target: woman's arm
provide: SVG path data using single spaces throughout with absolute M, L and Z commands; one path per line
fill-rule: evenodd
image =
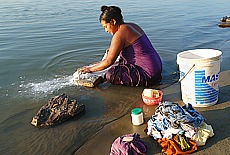
M 106 57 L 98 63 L 92 66 L 88 66 L 80 69 L 79 72 L 82 73 L 86 73 L 99 71 L 105 69 L 110 66 L 113 65 L 117 58 L 119 54 L 122 49 L 123 47 L 124 49 L 124 40 L 121 34 L 120 36 L 118 32 L 114 34 L 112 39 L 110 47 Z

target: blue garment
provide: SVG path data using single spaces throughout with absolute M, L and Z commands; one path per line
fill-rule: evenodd
M 161 103 L 160 103 L 158 107 L 157 108 L 156 112 L 160 112 L 163 116 L 164 114 L 168 120 L 171 124 L 172 127 L 177 128 L 180 126 L 180 123 L 188 124 L 196 128 L 201 125 L 204 121 L 205 120 L 201 114 L 195 110 L 194 109 L 191 104 L 188 104 L 188 106 L 184 105 L 183 107 L 180 107 L 178 103 L 168 102 L 170 101 L 166 101 Z
M 168 128 L 172 128 L 171 127 L 167 119 L 164 117 L 160 120 L 161 119 L 156 119 L 154 115 L 152 117 L 151 115 L 151 120 L 154 127 L 155 125 L 155 127 L 158 131 L 167 130 Z
M 197 127 L 201 125 L 205 120 L 202 115 L 193 108 L 191 104 L 188 104 L 188 106 L 184 105 L 182 108 L 188 113 L 190 114 L 190 122 L 189 120 L 188 124 L 192 124 L 193 126 L 197 128 Z
M 174 131 L 181 131 L 188 133 L 185 135 L 190 135 L 195 133 L 194 130 L 196 130 L 198 126 L 200 126 L 204 121 L 205 120 L 202 115 L 193 108 L 191 104 L 188 104 L 188 106 L 184 105 L 182 108 L 178 103 L 174 103 L 169 101 L 164 101 L 166 102 L 161 102 L 157 108 L 156 107 L 155 115 L 151 116 L 150 120 L 148 122 L 148 130 L 149 135 L 154 137 L 155 139 L 161 136 L 163 137 L 172 133 L 166 133 L 169 131 L 173 131 L 167 129 L 177 129 L 179 130 L 172 130 Z

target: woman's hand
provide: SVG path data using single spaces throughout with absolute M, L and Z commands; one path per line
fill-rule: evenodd
M 89 69 L 92 67 L 83 67 L 79 69 L 78 72 L 82 74 L 89 73 L 93 72 Z

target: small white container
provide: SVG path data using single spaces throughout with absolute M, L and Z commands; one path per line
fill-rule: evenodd
M 144 123 L 143 114 L 142 110 L 139 108 L 134 108 L 133 110 L 132 108 L 131 114 L 132 120 L 132 124 L 135 125 L 140 125 Z

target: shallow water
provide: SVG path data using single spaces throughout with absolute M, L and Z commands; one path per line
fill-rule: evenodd
M 94 89 L 85 88 L 71 85 L 70 79 L 77 68 L 100 60 L 103 54 L 104 50 L 108 48 L 111 38 L 110 34 L 105 33 L 98 20 L 100 13 L 100 6 L 105 4 L 117 5 L 122 8 L 125 21 L 130 22 L 135 22 L 143 28 L 161 57 L 163 61 L 163 84 L 158 88 L 162 88 L 174 82 L 175 77 L 171 75 L 177 70 L 176 57 L 179 52 L 192 49 L 205 48 L 209 48 L 221 50 L 223 54 L 221 66 L 222 71 L 229 70 L 229 66 L 230 32 L 229 28 L 219 28 L 217 25 L 221 17 L 228 15 L 229 8 L 227 0 L 205 0 L 201 2 L 197 0 L 187 0 L 189 1 L 176 0 L 172 1 L 148 0 L 144 2 L 140 1 L 131 2 L 127 1 L 96 1 L 92 0 L 80 1 L 68 0 L 64 1 L 58 0 L 54 1 L 32 0 L 1 0 L 0 11 L 1 16 L 0 25 L 0 100 L 1 98 L 0 107 L 0 154 L 71 154 L 87 141 L 96 132 L 108 123 L 130 112 L 130 108 L 142 105 L 141 98 L 142 87 L 137 88 L 120 86 L 113 86 L 106 84 Z M 80 102 L 86 105 L 86 109 L 85 113 L 62 124 L 49 128 L 35 128 L 30 123 L 32 118 L 43 104 L 44 105 L 50 98 L 64 92 L 70 96 L 75 98 Z

